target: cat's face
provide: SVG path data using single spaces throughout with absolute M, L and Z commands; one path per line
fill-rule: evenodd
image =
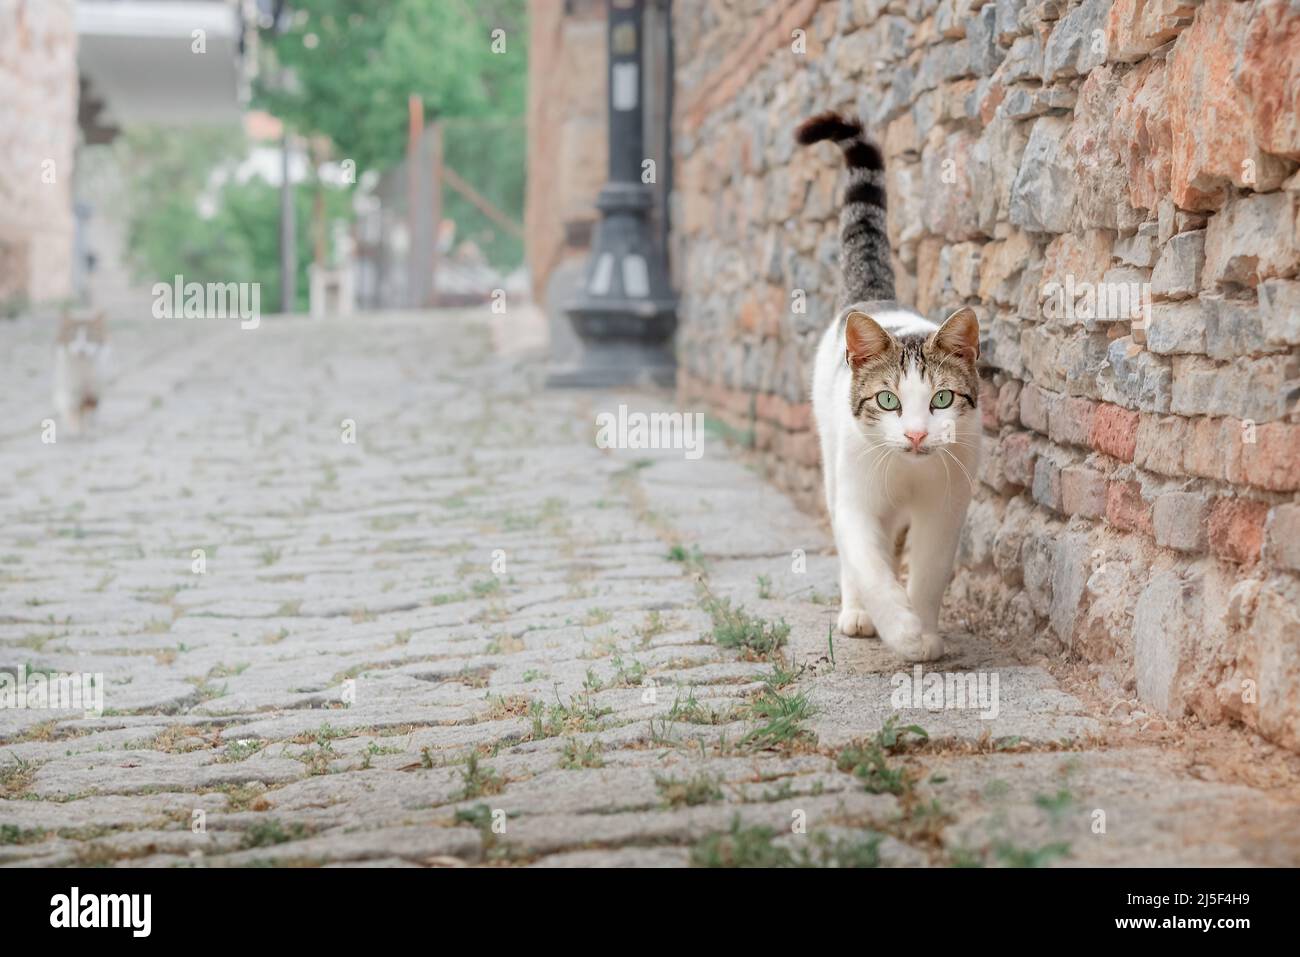
M 968 307 L 956 311 L 934 334 L 893 335 L 863 312 L 851 312 L 846 320 L 846 359 L 852 370 L 850 397 L 854 417 L 873 447 L 915 459 L 937 453 L 942 447 L 962 441 L 958 436 L 971 430 L 958 428 L 967 417 L 974 417 L 979 383 L 976 362 L 979 352 L 978 320 Z
M 103 314 L 74 316 L 65 312 L 60 321 L 56 342 L 58 347 L 72 355 L 92 358 L 103 351 L 107 338 Z

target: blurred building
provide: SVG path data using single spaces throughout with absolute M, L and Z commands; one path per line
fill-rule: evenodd
M 0 311 L 30 302 L 65 298 L 71 293 L 74 226 L 71 189 L 74 152 L 77 140 L 78 73 L 76 59 L 77 47 L 73 0 L 0 0 L 0 133 Z
M 265 12 L 255 0 L 0 0 L 0 177 L 0 304 L 42 303 L 90 295 L 92 285 L 111 300 L 114 287 L 126 283 L 120 270 L 96 271 L 120 259 L 120 237 L 107 220 L 96 216 L 102 198 L 114 194 L 114 179 L 101 168 L 88 178 L 78 176 L 78 159 L 89 149 L 110 143 L 123 125 L 133 123 L 176 125 L 239 123 L 254 60 L 249 51 L 255 19 Z

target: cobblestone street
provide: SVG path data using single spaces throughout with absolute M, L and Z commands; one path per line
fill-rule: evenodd
M 913 672 L 871 640 L 833 637 L 838 576 L 828 534 L 711 431 L 698 461 L 675 451 L 599 450 L 593 441 L 597 412 L 670 407 L 671 397 L 548 392 L 537 355 L 518 348 L 509 317 L 453 312 L 363 317 L 345 324 L 269 318 L 254 332 L 221 321 L 115 324 L 110 334 L 118 369 L 91 437 L 41 442 L 49 404 L 49 327 L 0 322 L 0 669 L 103 675 L 103 716 L 36 708 L 0 710 L 0 862 L 15 864 L 251 865 L 396 864 L 680 865 L 735 864 L 1300 864 L 1294 759 L 1237 731 L 1183 729 L 1095 691 L 1083 674 L 1021 658 L 993 636 L 971 637 L 952 621 L 950 651 L 936 669 L 998 679 L 995 718 L 979 707 L 896 710 L 890 697 Z

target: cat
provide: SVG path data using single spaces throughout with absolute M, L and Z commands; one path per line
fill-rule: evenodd
M 804 121 L 795 134 L 800 145 L 833 140 L 843 152 L 848 170 L 840 217 L 841 307 L 819 342 L 813 372 L 812 401 L 821 447 L 826 501 L 840 560 L 841 606 L 837 627 L 847 637 L 878 634 L 888 648 L 907 661 L 935 661 L 945 650 L 938 623 L 941 602 L 952 573 L 957 544 L 973 488 L 978 461 L 979 323 L 971 308 L 958 308 L 940 325 L 896 301 L 885 219 L 884 162 L 879 148 L 864 137 L 860 122 L 827 112 Z M 900 582 L 899 541 L 906 540 L 907 583 Z
M 74 316 L 66 310 L 61 317 L 56 341 L 53 396 L 55 408 L 66 431 L 75 437 L 83 434 L 92 423 L 100 403 L 109 350 L 103 313 Z

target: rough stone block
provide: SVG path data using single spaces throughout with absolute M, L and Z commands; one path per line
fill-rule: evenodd
M 1169 476 L 1181 476 L 1186 474 L 1184 462 L 1185 450 L 1194 438 L 1194 423 L 1190 420 L 1175 416 L 1157 416 L 1143 415 L 1139 422 L 1135 447 L 1134 464 L 1143 469 Z
M 1153 535 L 1151 508 L 1142 495 L 1142 487 L 1138 481 L 1110 481 L 1107 492 L 1106 520 L 1109 524 L 1123 531 L 1136 532 L 1149 536 Z
M 1300 490 L 1300 425 L 1286 422 L 1274 422 L 1252 426 L 1248 423 L 1241 433 L 1241 461 L 1244 480 L 1253 486 L 1279 492 L 1292 492 Z
M 1107 479 L 1103 473 L 1085 466 L 1076 465 L 1067 467 L 1061 471 L 1061 490 L 1062 510 L 1066 515 L 1097 519 L 1104 519 L 1106 512 L 1107 488 Z
M 1092 447 L 1123 462 L 1133 462 L 1137 439 L 1138 413 L 1107 403 L 1102 403 L 1096 408 L 1090 440 Z
M 1259 304 L 1265 342 L 1271 345 L 1293 346 L 1300 345 L 1300 282 L 1287 280 L 1267 280 L 1258 286 Z
M 1155 297 L 1181 299 L 1195 296 L 1201 287 L 1201 271 L 1204 258 L 1205 230 L 1174 234 L 1162 248 L 1159 257 L 1151 276 L 1151 291 Z
M 1300 371 L 1300 356 L 1275 356 L 1253 359 L 1240 359 L 1230 363 L 1220 363 L 1198 356 L 1180 355 L 1173 357 L 1173 384 L 1170 410 L 1180 415 L 1197 416 L 1228 416 L 1260 422 L 1275 420 L 1289 414 L 1288 396 Z
M 1034 232 L 1062 233 L 1069 229 L 1074 204 L 1076 183 L 1071 164 L 1061 147 L 1069 127 L 1068 119 L 1045 115 L 1035 121 L 1011 192 L 1010 219 L 1013 224 Z
M 1048 433 L 1053 442 L 1060 444 L 1089 446 L 1096 403 L 1088 399 L 1069 396 L 1063 396 L 1049 408 L 1048 421 Z
M 1145 330 L 1148 350 L 1159 355 L 1180 354 L 1205 354 L 1206 326 L 1205 310 L 1200 301 L 1192 301 L 1152 304 L 1150 312 L 1150 321 Z
M 1206 232 L 1205 263 L 1202 279 L 1205 290 L 1213 290 L 1223 286 L 1255 286 L 1267 279 L 1295 274 L 1300 267 L 1300 245 L 1293 241 L 1279 241 L 1279 237 L 1295 237 L 1295 198 L 1288 192 L 1276 192 L 1266 194 L 1246 195 L 1229 202 L 1220 212 L 1210 218 Z
M 1244 564 L 1252 564 L 1259 559 L 1263 542 L 1265 522 L 1270 508 L 1266 502 L 1237 498 L 1220 498 L 1215 501 L 1210 512 L 1208 526 L 1208 539 L 1212 553 L 1229 561 Z
M 1015 432 L 1007 435 L 1002 439 L 1000 447 L 1007 482 L 1015 486 L 1028 487 L 1032 484 L 1036 454 L 1030 433 L 1026 432 Z
M 1101 398 L 1122 406 L 1162 413 L 1170 412 L 1172 404 L 1173 375 L 1169 359 L 1149 352 L 1134 341 L 1132 337 L 1122 337 L 1111 342 L 1108 346 L 1106 364 L 1098 373 Z
M 1231 0 L 1208 0 L 1199 7 L 1193 22 L 1178 39 L 1168 59 L 1167 92 L 1172 141 L 1172 199 L 1184 210 L 1217 209 L 1236 186 L 1263 192 L 1277 187 L 1285 176 L 1286 164 L 1262 151 L 1254 140 L 1247 99 L 1234 76 L 1238 47 L 1251 13 L 1251 5 L 1235 3 Z
M 1020 412 L 1020 398 L 1023 388 L 1022 383 L 1014 379 L 1010 379 L 1002 384 L 998 391 L 997 404 L 997 419 L 1000 424 L 1016 426 L 1021 425 Z
M 1054 393 L 1049 392 L 1031 383 L 1024 386 L 1019 395 L 1019 419 L 1024 426 L 1044 435 L 1048 434 L 1050 406 L 1060 397 Z
M 1264 557 L 1272 567 L 1290 571 L 1300 571 L 1300 504 L 1289 503 L 1275 506 L 1270 512 L 1266 520 L 1265 531 Z
M 1062 503 L 1061 496 L 1061 467 L 1053 460 L 1045 456 L 1039 456 L 1035 461 L 1032 488 L 1032 497 L 1036 502 L 1053 511 L 1060 512 Z
M 1057 23 L 1048 40 L 1045 48 L 1043 78 L 1045 83 L 1060 79 L 1086 74 L 1105 60 L 1106 44 L 1098 41 L 1103 35 L 1111 0 L 1084 0 Z
M 1169 492 L 1156 497 L 1153 509 L 1153 522 L 1155 539 L 1158 545 L 1186 552 L 1200 553 L 1206 549 L 1208 538 L 1208 520 L 1210 500 L 1207 495 L 1191 492 Z
M 1189 664 L 1187 659 L 1200 628 L 1200 590 L 1197 577 L 1185 577 L 1173 571 L 1162 571 L 1152 576 L 1136 602 L 1133 625 L 1134 658 L 1139 698 L 1166 714 L 1179 715 L 1185 711 L 1182 681 Z

